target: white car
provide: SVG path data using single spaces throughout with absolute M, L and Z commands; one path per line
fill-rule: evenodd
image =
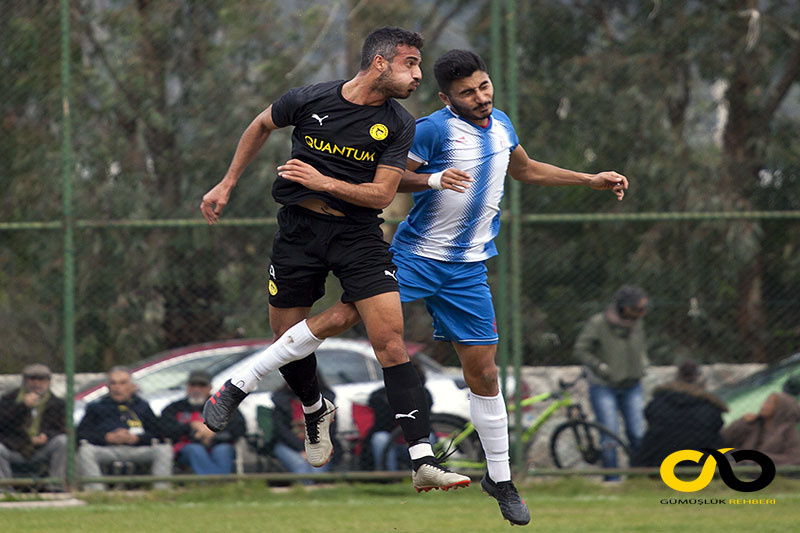
M 170 403 L 185 397 L 187 377 L 191 371 L 201 369 L 208 371 L 212 377 L 212 390 L 216 391 L 231 375 L 249 364 L 270 342 L 264 339 L 253 339 L 216 342 L 190 346 L 161 353 L 130 368 L 140 396 L 147 401 L 157 416 Z M 366 404 L 370 393 L 384 386 L 382 372 L 371 346 L 367 340 L 329 338 L 316 350 L 319 372 L 326 383 L 336 393 L 337 427 L 340 434 L 357 432 L 352 415 L 352 404 Z M 468 388 L 457 370 L 450 372 L 420 351 L 420 345 L 408 344 L 409 355 L 420 362 L 426 376 L 426 386 L 433 398 L 432 412 L 453 415 L 465 420 L 469 419 Z M 240 409 L 246 421 L 248 435 L 259 434 L 256 412 L 259 405 L 272 407 L 271 393 L 281 387 L 284 381 L 278 372 L 274 372 L 261 381 L 258 388 L 241 403 Z M 105 383 L 98 383 L 84 389 L 75 396 L 74 420 L 77 425 L 82 418 L 87 404 L 106 395 L 108 391 Z

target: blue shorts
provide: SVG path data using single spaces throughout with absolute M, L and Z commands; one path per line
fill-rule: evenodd
M 398 268 L 397 275 L 402 303 L 424 298 L 427 309 L 433 318 L 434 340 L 455 342 L 467 345 L 486 345 L 499 343 L 490 287 L 487 281 L 487 269 L 484 262 L 444 262 L 415 255 L 392 248 L 394 254 L 393 261 Z

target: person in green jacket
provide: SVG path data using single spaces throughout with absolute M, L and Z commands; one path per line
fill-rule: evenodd
M 643 392 L 641 382 L 648 364 L 645 333 L 642 318 L 647 311 L 648 301 L 647 294 L 641 287 L 626 285 L 618 289 L 610 306 L 604 311 L 590 317 L 576 340 L 574 351 L 576 358 L 585 365 L 589 383 L 589 396 L 597 421 L 615 433 L 619 430 L 618 413 L 622 414 L 626 433 L 632 455 L 637 453 L 645 431 Z M 609 468 L 617 468 L 617 457 L 611 441 L 605 442 L 604 465 Z M 616 476 L 607 476 L 606 480 L 614 480 Z

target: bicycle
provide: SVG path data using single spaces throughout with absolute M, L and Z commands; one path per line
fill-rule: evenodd
M 525 472 L 529 471 L 535 461 L 532 455 L 536 432 L 561 409 L 565 409 L 567 420 L 555 427 L 550 435 L 549 450 L 554 466 L 561 469 L 586 468 L 599 468 L 604 466 L 603 458 L 604 452 L 609 459 L 615 454 L 618 467 L 623 468 L 630 465 L 630 451 L 625 442 L 617 435 L 598 423 L 588 420 L 581 405 L 574 401 L 569 390 L 584 376 L 582 375 L 570 383 L 559 378 L 559 390 L 530 397 L 522 400 L 520 405 L 524 408 L 548 401 L 553 401 L 522 431 L 521 438 L 525 459 Z M 484 453 L 477 434 L 472 423 L 454 415 L 434 414 L 430 418 L 435 441 L 433 447 L 436 455 L 446 459 L 446 465 L 456 470 L 486 469 Z M 393 433 L 393 440 L 402 436 L 399 426 Z M 512 440 L 517 436 L 512 427 L 509 435 Z M 513 413 L 516 406 L 512 403 L 508 408 L 509 413 Z

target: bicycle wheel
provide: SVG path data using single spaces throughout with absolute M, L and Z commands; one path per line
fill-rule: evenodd
M 572 420 L 559 425 L 553 432 L 550 442 L 550 450 L 555 467 L 567 469 L 598 468 L 609 466 L 609 462 L 616 456 L 616 468 L 626 468 L 630 465 L 629 450 L 626 444 L 616 435 L 602 425 L 592 422 L 577 420 Z
M 447 456 L 445 464 L 449 467 L 455 469 L 485 469 L 485 456 L 477 432 L 473 429 L 471 433 L 462 436 L 468 421 L 452 415 L 431 415 L 431 425 L 433 436 L 432 444 L 436 455 L 443 454 Z
M 436 456 L 443 454 L 448 456 L 445 460 L 445 465 L 454 470 L 463 469 L 485 469 L 484 453 L 477 434 L 474 430 L 463 438 L 459 437 L 467 426 L 467 421 L 459 417 L 451 415 L 431 414 L 432 446 Z M 396 439 L 402 439 L 402 432 L 399 426 L 392 431 L 391 442 L 395 442 Z M 386 464 L 389 447 L 384 452 L 382 464 Z

